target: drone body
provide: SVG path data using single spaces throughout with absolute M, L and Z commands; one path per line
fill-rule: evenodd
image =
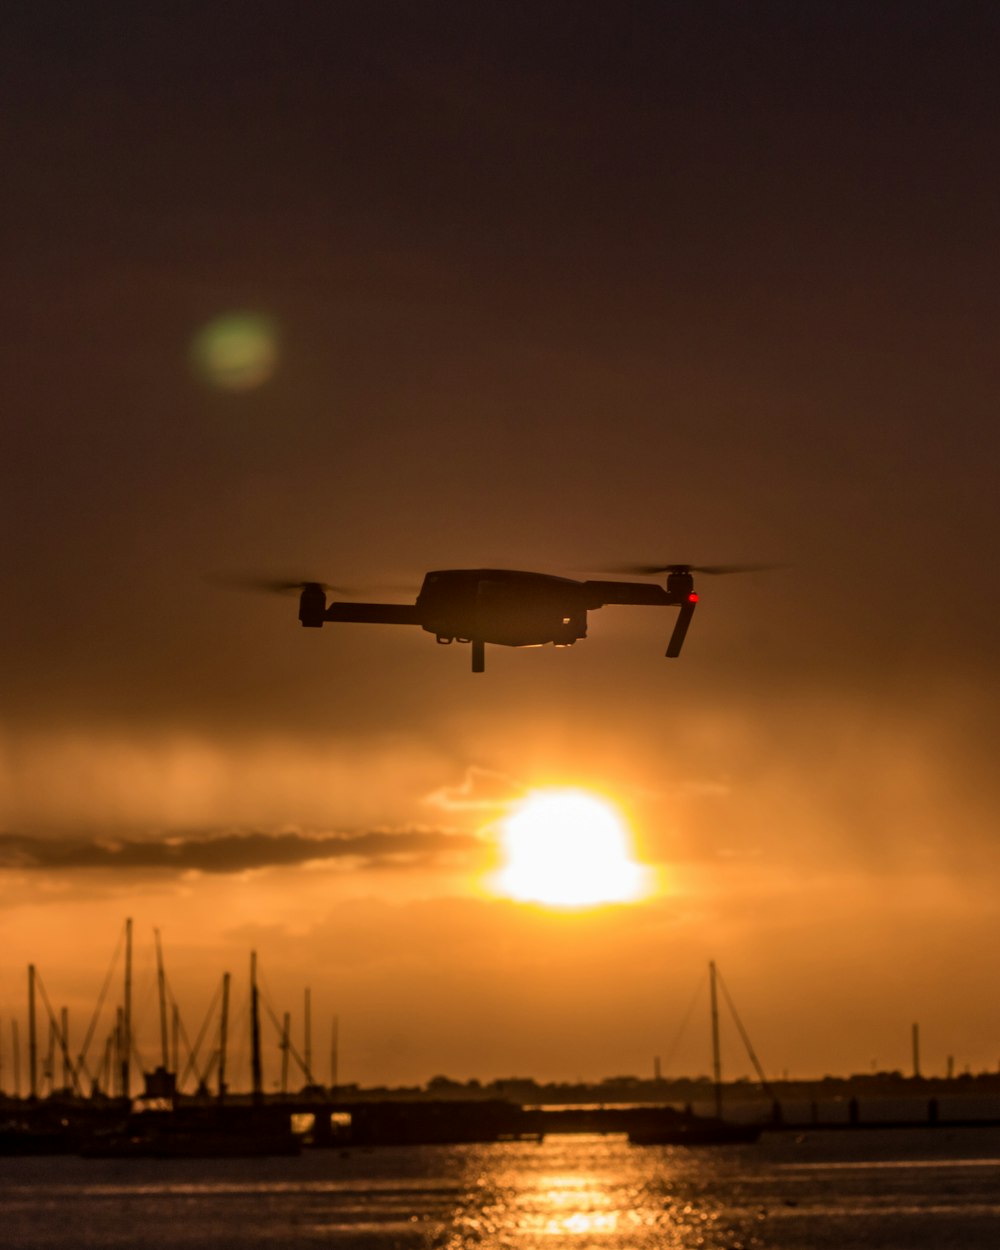
M 413 605 L 335 601 L 328 604 L 323 583 L 301 582 L 299 619 L 304 627 L 318 628 L 329 622 L 350 622 L 417 625 L 435 636 L 438 643 L 467 642 L 472 644 L 472 672 L 484 672 L 485 644 L 519 647 L 545 645 L 570 646 L 587 634 L 587 612 L 611 604 L 673 606 L 680 608 L 665 655 L 678 657 L 698 598 L 694 590 L 691 566 L 677 565 L 638 571 L 667 573 L 666 588 L 647 582 L 590 580 L 582 581 L 540 573 L 499 569 L 438 570 L 427 573 Z M 726 572 L 730 569 L 710 568 L 704 572 Z

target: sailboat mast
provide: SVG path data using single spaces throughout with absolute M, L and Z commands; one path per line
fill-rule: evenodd
M 256 951 L 251 953 L 251 990 L 250 997 L 251 1019 L 252 1075 L 253 1102 L 258 1104 L 262 1096 L 262 1077 L 260 1043 L 260 1028 L 258 994 L 256 971 Z
M 34 1101 L 37 1097 L 38 1092 L 37 1077 L 37 1035 L 35 989 L 35 966 L 31 963 L 28 968 L 29 1044 L 29 1096 Z
M 126 925 L 125 973 L 121 1050 L 121 1094 L 126 1099 L 130 1099 L 130 1061 L 132 1045 L 132 918 L 127 918 Z
M 15 1098 L 20 1099 L 21 1095 L 21 1083 L 20 1050 L 18 1023 L 16 1019 L 11 1019 L 11 1026 L 12 1055 L 13 1063 L 13 1090 Z
M 219 1062 L 218 1075 L 218 1095 L 220 1103 L 224 1100 L 226 1093 L 226 1071 L 228 1036 L 229 992 L 230 994 L 230 975 L 227 971 L 223 976 L 221 1013 L 220 1020 Z
M 307 1084 L 313 1085 L 312 1064 L 312 1040 L 311 1017 L 311 993 L 310 988 L 306 987 L 304 993 L 304 1056 L 305 1078 Z
M 156 953 L 159 1002 L 162 1068 L 167 1072 L 170 1066 L 169 1055 L 167 1012 L 166 985 L 162 951 L 161 938 L 159 929 L 154 929 Z
M 116 1012 L 115 1043 L 115 1056 L 117 1087 L 117 1094 L 120 1098 L 125 1096 L 122 1082 L 125 1074 L 124 1055 L 124 1011 L 120 1005 Z
M 290 1014 L 287 1010 L 284 1014 L 281 1044 L 282 1057 L 281 1072 L 281 1093 L 283 1097 L 287 1094 L 288 1066 L 291 1020 Z
M 113 1081 L 113 1068 L 115 1031 L 111 1030 L 106 1039 L 101 1072 L 100 1084 L 106 1094 L 110 1097 L 114 1096 Z
M 717 994 L 717 977 L 715 961 L 709 962 L 710 979 L 711 1020 L 712 1032 L 713 1077 L 716 1115 L 721 1118 L 722 1110 L 722 1087 L 718 1005 Z
M 55 1018 L 51 1013 L 49 1017 L 48 1040 L 48 1048 L 42 1071 L 43 1081 L 48 1081 L 48 1091 L 50 1095 L 54 1093 L 55 1087 L 55 1047 L 57 1028 Z
M 68 1007 L 63 1006 L 60 1013 L 61 1029 L 62 1073 L 62 1087 L 65 1091 L 70 1089 L 71 1077 L 69 1046 L 69 1030 Z

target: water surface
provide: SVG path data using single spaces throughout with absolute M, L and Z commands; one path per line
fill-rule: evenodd
M 77 1250 L 82 1247 L 128 1247 L 132 1250 L 242 1250 L 336 1246 L 346 1250 L 713 1250 L 996 1250 L 1000 1225 L 1000 1130 L 927 1130 L 765 1135 L 757 1145 L 694 1150 L 675 1147 L 630 1147 L 622 1137 L 565 1136 L 534 1143 L 311 1152 L 292 1159 L 191 1161 L 175 1160 L 0 1159 L 0 1226 L 3 1245 L 22 1250 Z

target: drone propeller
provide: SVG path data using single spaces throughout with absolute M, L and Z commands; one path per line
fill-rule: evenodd
M 709 575 L 724 575 L 771 570 L 780 567 L 772 564 L 746 564 L 701 566 L 689 564 L 677 564 L 635 565 L 623 565 L 611 570 L 618 573 L 645 576 L 654 576 L 665 573 L 699 573 Z
M 260 593 L 281 594 L 299 593 L 308 587 L 315 587 L 325 592 L 349 593 L 346 588 L 333 586 L 324 582 L 309 579 L 281 578 L 268 578 L 255 575 L 229 574 L 219 574 L 209 577 L 212 582 L 226 588 Z

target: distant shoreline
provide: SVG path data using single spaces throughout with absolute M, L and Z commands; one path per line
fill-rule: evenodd
M 713 1097 L 713 1082 L 709 1076 L 649 1079 L 628 1077 L 610 1078 L 597 1082 L 543 1082 L 517 1077 L 493 1080 L 487 1083 L 474 1080 L 462 1082 L 436 1076 L 423 1086 L 373 1086 L 342 1085 L 336 1090 L 341 1097 L 381 1098 L 448 1099 L 506 1098 L 523 1104 L 680 1103 L 704 1101 Z M 723 1082 L 724 1098 L 738 1101 L 771 1097 L 781 1100 L 917 1098 L 942 1097 L 1000 1097 L 1000 1072 L 966 1073 L 955 1076 L 906 1076 L 899 1072 L 881 1072 L 870 1074 L 770 1081 L 766 1095 L 757 1081 L 742 1078 Z

